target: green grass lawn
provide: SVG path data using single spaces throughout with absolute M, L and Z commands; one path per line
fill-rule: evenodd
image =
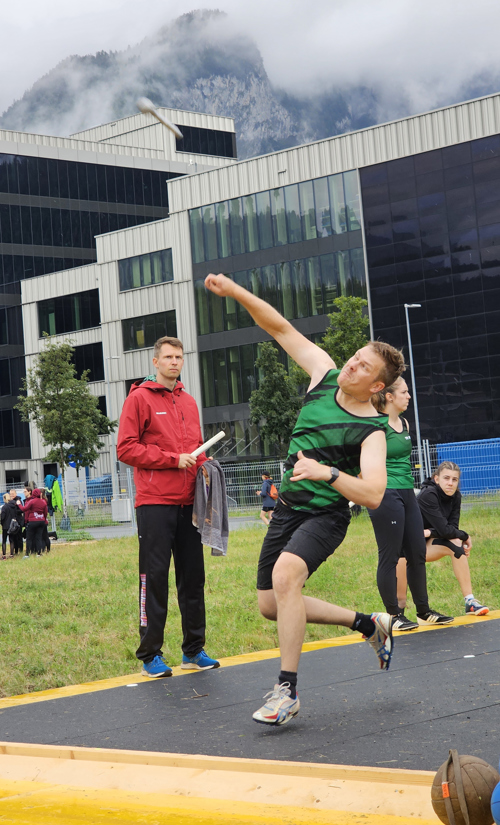
M 0 697 L 132 673 L 140 669 L 135 654 L 138 638 L 138 606 L 137 540 L 133 537 L 57 547 L 47 556 L 25 560 L 20 558 L 0 563 Z M 256 607 L 255 572 L 261 543 L 265 530 L 263 524 L 231 532 L 227 558 L 213 557 L 206 551 L 207 649 L 210 655 L 221 657 L 276 647 L 278 643 L 275 625 L 261 617 Z M 365 612 L 383 608 L 375 580 L 377 553 L 371 523 L 365 515 L 352 522 L 345 542 L 307 583 L 305 593 Z M 500 586 L 499 517 L 496 509 L 477 508 L 464 514 L 463 525 L 473 536 L 473 547 L 470 558 L 474 595 L 493 608 L 500 608 Z M 448 558 L 427 566 L 428 587 L 431 606 L 442 612 L 457 615 L 463 614 L 463 601 Z M 170 665 L 178 665 L 181 659 L 181 630 L 174 585 L 163 653 Z M 352 632 L 341 628 L 309 625 L 305 641 L 329 638 Z M 415 617 L 411 602 L 406 614 Z

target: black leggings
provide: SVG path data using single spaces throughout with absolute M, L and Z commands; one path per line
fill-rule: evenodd
M 401 612 L 397 599 L 397 590 L 396 567 L 401 556 L 406 557 L 408 583 L 417 612 L 423 613 L 429 610 L 426 580 L 426 543 L 422 518 L 413 489 L 386 489 L 380 508 L 368 511 L 373 525 L 378 547 L 379 560 L 377 572 L 377 585 L 388 614 L 396 615 Z
M 44 523 L 38 522 L 28 522 L 26 526 L 26 555 L 35 554 L 40 555 L 44 546 L 43 539 L 43 531 L 46 526 Z

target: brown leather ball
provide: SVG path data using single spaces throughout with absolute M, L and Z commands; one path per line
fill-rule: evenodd
M 493 791 L 500 779 L 497 770 L 485 761 L 475 756 L 466 756 L 459 756 L 460 771 L 463 789 L 463 797 L 457 788 L 454 764 L 448 760 L 438 769 L 433 782 L 431 793 L 432 806 L 436 814 L 445 825 L 468 825 L 462 811 L 465 803 L 470 825 L 494 825 L 490 804 Z M 446 794 L 449 794 L 454 820 L 448 814 L 445 799 Z M 449 781 L 443 790 L 443 782 Z

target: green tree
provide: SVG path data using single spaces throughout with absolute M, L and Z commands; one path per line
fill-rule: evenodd
M 111 421 L 99 411 L 97 398 L 89 391 L 87 370 L 78 379 L 72 359 L 74 349 L 69 342 L 54 343 L 47 338 L 44 349 L 37 355 L 35 366 L 29 370 L 23 385 L 24 395 L 19 396 L 16 407 L 20 412 L 22 420 L 34 423 L 39 431 L 44 446 L 50 447 L 45 459 L 50 462 L 57 462 L 61 469 L 63 488 L 63 514 L 67 518 L 67 502 L 65 478 L 66 468 L 72 460 L 76 463 L 77 475 L 82 467 L 90 466 L 96 461 L 103 444 L 99 435 L 109 434 L 117 427 L 117 421 Z
M 330 355 L 339 369 L 343 366 L 350 357 L 369 340 L 369 317 L 363 313 L 363 308 L 367 306 L 367 301 L 361 298 L 348 296 L 334 298 L 335 311 L 327 315 L 330 323 L 321 341 L 318 345 Z M 310 381 L 309 375 L 300 367 L 292 361 L 289 372 L 290 376 L 297 386 L 299 394 L 304 395 Z
M 363 313 L 363 308 L 367 306 L 367 300 L 357 297 L 343 296 L 334 299 L 335 311 L 328 315 L 330 325 L 327 329 L 320 345 L 332 358 L 340 370 L 347 360 L 355 354 L 358 349 L 366 345 L 369 338 L 369 317 Z
M 250 413 L 252 423 L 258 424 L 260 436 L 268 441 L 281 457 L 286 456 L 286 450 L 301 404 L 295 383 L 290 377 L 278 359 L 278 351 L 272 342 L 262 343 L 260 354 L 255 363 L 261 374 L 258 388 L 253 391 L 250 398 Z

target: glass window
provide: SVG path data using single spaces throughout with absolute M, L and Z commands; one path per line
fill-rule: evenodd
M 209 311 L 207 295 L 203 280 L 197 280 L 194 284 L 197 327 L 198 335 L 205 335 L 210 333 Z
M 233 299 L 235 298 L 227 297 L 222 300 L 224 316 L 224 326 L 225 330 L 232 330 L 237 329 L 238 325 L 237 320 L 237 302 Z
M 256 203 L 258 227 L 260 243 L 260 249 L 266 249 L 273 246 L 273 241 L 270 204 L 270 195 L 269 190 L 256 194 Z
M 251 394 L 256 387 L 255 372 L 255 361 L 254 348 L 253 344 L 248 344 L 240 347 L 241 382 L 242 386 L 242 402 L 248 402 Z
M 8 359 L 0 359 L 0 396 L 6 396 L 11 394 L 10 360 Z
M 202 207 L 203 226 L 205 249 L 205 260 L 214 260 L 218 258 L 217 241 L 216 224 L 215 209 L 215 205 L 212 204 L 208 206 Z
M 0 447 L 7 447 L 14 446 L 13 410 L 8 409 L 0 411 Z
M 237 404 L 242 402 L 242 396 L 240 380 L 240 368 L 239 347 L 231 347 L 226 350 L 227 358 L 227 364 L 229 392 L 229 404 Z
M 231 245 L 233 255 L 241 254 L 245 252 L 245 248 L 243 222 L 243 215 L 241 198 L 234 198 L 229 201 L 230 217 Z
M 330 208 L 330 203 L 328 189 L 328 179 L 325 177 L 313 180 L 314 194 L 316 208 L 315 212 L 316 216 L 316 225 L 317 237 L 326 237 L 332 235 L 332 224 Z
M 273 230 L 274 240 L 274 245 L 277 246 L 283 245 L 288 243 L 284 189 L 281 187 L 271 191 L 271 210 Z
M 286 319 L 291 320 L 296 317 L 294 299 L 294 287 L 292 275 L 292 268 L 289 262 L 280 263 L 279 265 L 281 288 L 282 312 Z
M 335 253 L 339 276 L 340 294 L 343 296 L 352 296 L 352 290 L 350 266 L 350 259 L 349 250 L 343 250 Z
M 100 324 L 99 289 L 88 291 L 46 300 L 38 303 L 39 329 L 39 334 L 41 338 L 44 332 L 53 335 L 95 327 Z
M 275 265 L 269 265 L 261 268 L 262 291 L 261 297 L 270 305 L 279 311 L 278 290 L 276 271 Z
M 123 345 L 124 351 L 132 350 L 142 348 L 152 348 L 158 338 L 164 336 L 177 337 L 176 315 L 175 309 L 155 314 L 122 320 L 122 329 Z
M 173 280 L 172 253 L 172 249 L 167 249 L 155 252 L 120 260 L 118 262 L 120 289 L 121 291 L 153 285 Z
M 201 209 L 197 208 L 189 211 L 192 255 L 193 263 L 199 263 L 205 260 L 204 250 L 203 231 Z
M 317 237 L 316 224 L 316 217 L 314 201 L 313 186 L 312 181 L 308 181 L 299 184 L 299 190 L 301 210 L 302 235 L 304 240 L 309 240 Z
M 343 173 L 346 205 L 347 225 L 348 232 L 361 229 L 361 218 L 360 199 L 357 170 L 353 170 L 348 172 Z
M 340 234 L 347 231 L 345 198 L 344 193 L 343 178 L 342 174 L 334 175 L 328 177 L 332 223 L 332 227 L 334 234 Z
M 308 286 L 311 311 L 312 316 L 323 314 L 323 303 L 322 288 L 319 258 L 316 256 L 306 259 L 305 264 L 307 272 Z
M 363 249 L 361 248 L 350 249 L 351 265 L 352 291 L 352 296 L 366 298 L 367 291 L 366 286 L 366 280 Z
M 6 309 L 0 307 L 0 344 L 4 345 L 8 343 L 8 333 L 7 320 Z
M 104 366 L 102 342 L 95 343 L 74 347 L 73 359 L 78 377 L 86 370 L 89 370 L 88 380 L 92 382 L 104 380 Z
M 215 406 L 215 388 L 213 372 L 212 357 L 212 351 L 200 352 L 200 361 L 203 407 L 210 407 Z
M 229 257 L 231 254 L 231 242 L 229 216 L 229 205 L 227 201 L 216 203 L 217 233 L 219 256 L 221 258 Z
M 244 218 L 245 240 L 246 251 L 250 252 L 258 250 L 259 245 L 256 210 L 256 202 L 255 195 L 249 195 L 242 198 L 244 210 Z
M 339 293 L 338 280 L 338 271 L 337 262 L 333 253 L 331 253 L 320 256 L 320 263 L 323 286 L 324 302 L 324 309 L 325 313 L 330 314 L 335 310 L 334 299 L 338 297 Z
M 229 398 L 226 363 L 226 353 L 224 349 L 217 349 L 213 351 L 213 366 L 215 389 L 215 404 L 218 406 L 227 406 L 229 402 Z
M 302 236 L 299 199 L 298 185 L 294 184 L 284 188 L 286 209 L 288 236 L 288 242 L 293 243 L 302 241 Z
M 305 268 L 303 260 L 297 260 L 292 263 L 293 271 L 293 277 L 296 305 L 296 318 L 309 317 L 308 294 L 308 287 Z
M 206 291 L 206 297 L 209 303 L 211 323 L 210 328 L 210 332 L 220 332 L 224 331 L 224 312 L 223 314 L 224 305 L 223 301 L 218 296 L 211 292 Z

